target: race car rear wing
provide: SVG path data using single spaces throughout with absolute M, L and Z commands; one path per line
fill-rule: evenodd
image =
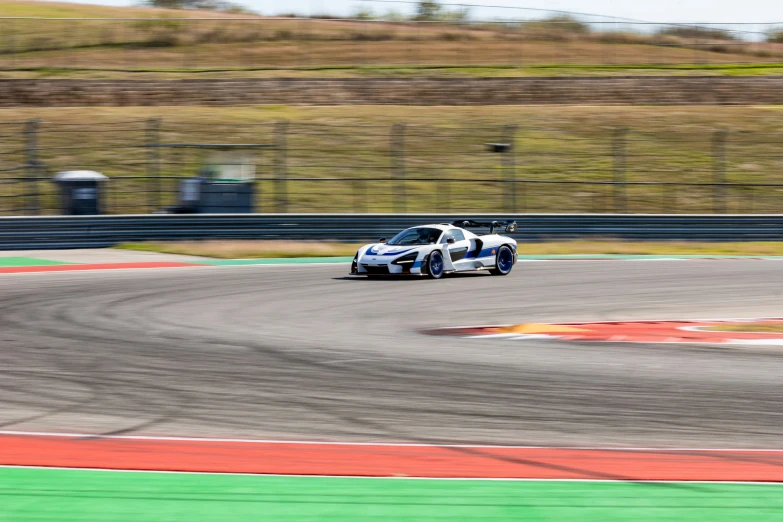
M 489 227 L 490 234 L 494 234 L 498 228 L 504 227 L 506 233 L 512 233 L 517 231 L 517 223 L 511 220 L 503 222 L 496 221 L 486 222 L 481 222 L 473 220 L 462 220 L 453 222 L 452 225 L 463 228 L 480 228 Z

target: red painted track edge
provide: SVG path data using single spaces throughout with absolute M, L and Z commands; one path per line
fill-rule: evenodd
M 772 482 L 783 482 L 783 453 L 778 451 L 708 450 L 634 450 L 482 447 L 478 446 L 401 446 L 268 442 L 234 442 L 199 440 L 133 439 L 6 435 L 0 435 L 0 465 L 12 466 L 151 471 L 322 476 L 570 480 Z

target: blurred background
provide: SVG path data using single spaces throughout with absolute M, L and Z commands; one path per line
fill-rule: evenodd
M 583 13 L 578 2 L 529 7 L 388 0 L 292 3 L 284 7 L 216 0 L 153 0 L 143 5 L 98 5 L 0 0 L 0 77 L 11 80 L 0 94 L 0 215 L 31 215 L 59 213 L 57 188 L 50 182 L 56 172 L 75 168 L 97 170 L 108 176 L 104 213 L 151 213 L 177 203 L 181 180 L 196 175 L 209 153 L 209 145 L 250 145 L 255 168 L 255 210 L 263 212 L 456 212 L 501 209 L 506 212 L 775 213 L 782 206 L 783 186 L 779 179 L 783 130 L 772 104 L 781 91 L 776 79 L 783 70 L 783 24 L 774 23 L 775 12 L 752 2 L 740 13 L 728 5 L 709 10 L 693 1 L 678 8 L 590 4 L 593 10 L 607 9 L 616 15 Z M 236 79 L 340 80 L 372 94 L 386 105 L 368 105 L 365 98 L 329 88 L 331 108 L 306 106 L 323 104 L 323 89 L 303 83 L 277 85 L 278 91 L 301 93 L 300 107 L 260 104 L 265 87 L 244 100 L 241 86 L 210 99 L 213 86 L 183 82 Z M 523 86 L 538 106 L 499 107 L 518 103 L 493 87 L 458 82 L 506 79 L 510 82 L 559 77 L 567 81 Z M 385 101 L 379 81 L 433 80 L 440 79 L 443 92 L 429 86 L 431 103 L 421 101 L 413 84 L 400 83 L 400 98 Z M 78 105 L 97 106 L 87 114 L 50 93 L 54 80 L 67 80 Z M 648 81 L 608 91 L 610 84 L 567 82 L 578 77 Z M 199 98 L 172 106 L 166 91 Z M 139 81 L 152 82 L 154 94 L 138 93 Z M 460 89 L 467 100 L 454 101 L 453 90 Z M 687 21 L 694 12 L 703 13 L 702 22 Z M 441 109 L 414 105 L 460 105 Z M 488 143 L 509 144 L 501 152 Z M 741 87 L 717 82 L 742 80 Z M 109 80 L 127 83 L 103 87 Z
M 558 0 L 522 5 L 496 0 L 490 5 L 408 0 L 243 0 L 99 0 L 99 4 L 0 0 L 0 275 L 0 505 L 0 520 L 267 520 L 396 521 L 579 520 L 778 521 L 783 508 L 781 375 L 783 258 L 783 8 L 772 2 Z M 354 262 L 380 274 L 374 255 L 411 256 L 375 243 L 422 223 L 461 223 L 474 218 L 478 234 L 503 226 L 512 239 L 476 238 L 440 246 L 472 271 L 502 267 L 514 248 L 520 262 L 509 277 L 456 273 L 446 281 L 348 276 Z M 402 477 L 526 479 L 405 481 Z M 440 267 L 437 254 L 417 259 L 388 258 Z M 161 470 L 169 473 L 118 473 L 98 470 Z

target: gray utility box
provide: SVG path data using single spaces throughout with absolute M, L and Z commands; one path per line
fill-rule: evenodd
M 254 209 L 254 182 L 222 182 L 199 177 L 180 181 L 180 207 L 196 213 L 252 213 Z
M 61 213 L 65 215 L 97 215 L 101 213 L 101 184 L 109 178 L 98 172 L 83 170 L 79 171 L 67 171 L 58 173 L 53 180 L 58 186 L 60 193 L 60 203 Z

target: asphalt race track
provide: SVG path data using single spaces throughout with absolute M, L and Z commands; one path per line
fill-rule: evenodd
M 777 348 L 485 340 L 424 336 L 416 330 L 434 327 L 555 321 L 758 317 L 783 315 L 783 262 L 743 261 L 570 262 L 519 263 L 508 278 L 477 274 L 439 280 L 372 280 L 346 277 L 346 265 L 235 267 L 6 275 L 0 278 L 0 430 L 300 440 L 700 448 L 777 448 L 783 439 L 783 349 Z

